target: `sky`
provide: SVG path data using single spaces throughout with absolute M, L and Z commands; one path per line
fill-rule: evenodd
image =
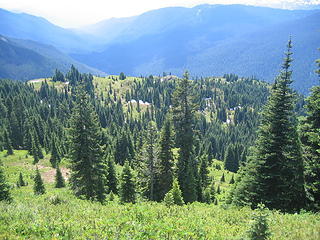
M 0 8 L 6 9 L 10 11 L 19 12 L 23 12 L 42 17 L 57 25 L 68 28 L 75 28 L 91 24 L 114 17 L 127 17 L 137 15 L 150 10 L 171 6 L 177 6 L 192 7 L 197 5 L 206 3 L 213 4 L 232 4 L 236 3 L 281 8 L 293 8 L 297 4 L 301 5 L 320 4 L 320 0 L 0 0 Z

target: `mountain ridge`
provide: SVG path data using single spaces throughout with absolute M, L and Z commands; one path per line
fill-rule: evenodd
M 305 93 L 309 87 L 316 83 L 312 62 L 316 57 L 319 39 L 318 28 L 320 10 L 290 10 L 242 5 L 213 5 L 203 4 L 192 8 L 178 7 L 163 8 L 146 12 L 137 16 L 125 18 L 116 18 L 103 21 L 83 29 L 64 29 L 52 24 L 46 20 L 31 15 L 15 14 L 10 15 L 9 11 L 0 12 L 0 34 L 11 37 L 30 40 L 53 46 L 77 61 L 110 74 L 118 74 L 122 72 L 131 75 L 138 75 L 161 74 L 166 71 L 180 76 L 186 68 L 195 75 L 217 76 L 226 73 L 233 73 L 244 76 L 256 76 L 270 82 L 279 70 L 278 64 L 281 60 L 281 54 L 290 35 L 293 35 L 293 43 L 298 47 L 294 49 L 297 58 L 294 68 L 294 73 L 298 72 L 297 81 L 294 87 Z M 261 61 L 265 54 L 270 64 Z M 35 26 L 32 22 L 41 19 Z M 20 18 L 15 21 L 10 21 L 16 17 Z M 309 49 L 304 53 L 303 48 Z M 295 24 L 301 26 L 296 29 Z M 27 15 L 29 20 L 24 21 Z M 315 16 L 308 20 L 311 15 Z
M 281 55 L 285 48 L 286 41 L 293 35 L 293 44 L 297 40 L 297 47 L 293 50 L 298 52 L 299 59 L 294 64 L 294 75 L 298 71 L 297 80 L 307 76 L 306 80 L 295 82 L 295 88 L 305 93 L 309 87 L 316 83 L 316 79 L 313 73 L 313 61 L 316 57 L 318 44 L 313 39 L 320 40 L 315 30 L 320 19 L 318 14 L 319 10 L 306 11 L 302 10 L 292 11 L 239 5 L 219 6 L 202 5 L 189 9 L 181 18 L 185 20 L 163 31 L 156 33 L 150 31 L 138 37 L 134 36 L 129 42 L 127 36 L 123 36 L 124 41 L 118 41 L 106 45 L 104 50 L 82 55 L 72 54 L 75 59 L 97 68 L 117 75 L 122 71 L 134 75 L 162 74 L 164 72 L 171 72 L 178 75 L 182 75 L 183 71 L 187 69 L 193 74 L 199 76 L 221 75 L 232 72 L 244 76 L 255 76 L 271 82 L 278 72 L 280 68 Z M 305 21 L 312 24 L 313 30 L 309 27 L 296 29 L 295 25 Z M 267 56 L 270 66 L 262 62 L 258 55 Z M 308 53 L 303 53 L 303 43 L 309 48 Z M 195 15 L 202 9 L 202 20 Z M 311 22 L 307 19 L 311 16 L 316 16 Z M 266 36 L 269 42 L 265 41 L 261 36 Z M 161 9 L 153 12 L 166 11 L 166 9 Z M 233 60 L 238 58 L 243 59 L 240 61 Z M 191 17 L 189 11 L 194 11 Z M 190 19 L 184 19 L 188 14 Z M 250 40 L 253 35 L 255 41 Z M 254 53 L 255 48 L 259 54 Z M 267 36 L 272 35 L 274 39 Z M 263 52 L 264 48 L 269 49 Z M 252 59 L 257 59 L 255 63 Z
M 8 78 L 18 80 L 29 80 L 34 78 L 47 77 L 52 76 L 55 69 L 59 69 L 63 72 L 68 71 L 71 65 L 75 65 L 82 72 L 89 72 L 98 75 L 104 75 L 103 72 L 87 66 L 74 60 L 70 57 L 62 53 L 52 46 L 39 43 L 29 40 L 15 39 L 0 35 L 0 64 L 1 62 L 0 71 L 0 78 Z

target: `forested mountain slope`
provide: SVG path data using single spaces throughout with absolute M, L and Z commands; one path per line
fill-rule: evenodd
M 105 39 L 106 45 L 98 51 L 87 54 L 72 54 L 75 58 L 87 64 L 111 73 L 117 74 L 121 71 L 135 75 L 154 73 L 170 72 L 174 74 L 181 75 L 187 69 L 196 76 L 222 75 L 227 72 L 231 72 L 248 77 L 253 76 L 272 82 L 281 60 L 281 48 L 291 35 L 294 44 L 295 62 L 293 67 L 295 83 L 295 88 L 305 93 L 309 87 L 316 83 L 316 77 L 313 73 L 312 63 L 316 57 L 316 50 L 320 41 L 319 36 L 319 14 L 318 10 L 306 11 L 294 11 L 237 5 L 201 5 L 193 8 L 166 8 L 148 12 L 139 16 L 125 19 L 111 19 L 92 26 L 87 31 L 101 39 Z
M 74 60 L 70 57 L 51 46 L 28 40 L 14 39 L 3 36 L 0 35 L 0 78 L 5 78 L 23 81 L 43 77 L 49 77 L 53 75 L 55 69 L 59 69 L 64 72 L 67 72 L 71 65 L 75 65 L 82 72 L 90 72 L 99 75 L 103 75 L 103 72 L 87 66 Z
M 20 39 L 30 40 L 42 43 L 43 44 L 52 45 L 65 52 L 72 51 L 77 51 L 80 49 L 85 49 L 88 47 L 88 43 L 81 37 L 74 33 L 68 29 L 65 29 L 55 25 L 43 18 L 23 13 L 17 13 L 11 12 L 0 8 L 0 34 L 10 37 Z

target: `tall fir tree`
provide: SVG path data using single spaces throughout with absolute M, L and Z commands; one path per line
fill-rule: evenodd
M 157 190 L 157 201 L 161 201 L 164 197 L 167 192 L 172 188 L 173 176 L 173 166 L 174 162 L 172 148 L 173 150 L 173 136 L 171 123 L 168 118 L 164 123 L 161 131 L 159 143 L 159 149 L 157 169 L 157 182 L 156 186 Z
M 108 168 L 107 175 L 108 191 L 109 193 L 111 192 L 115 194 L 119 193 L 118 192 L 118 182 L 115 165 L 113 158 L 109 156 L 107 160 L 107 164 Z
M 42 152 L 41 146 L 40 144 L 38 135 L 34 129 L 30 132 L 31 144 L 31 149 L 30 147 L 29 152 L 33 157 L 34 159 L 33 164 L 37 164 L 39 161 L 39 160 L 44 158 L 44 156 Z
M 120 199 L 121 203 L 135 203 L 136 199 L 136 186 L 134 178 L 131 167 L 130 167 L 128 162 L 125 162 L 122 172 L 120 182 L 120 187 L 119 191 Z
M 38 163 L 40 159 L 38 155 L 38 146 L 37 148 L 33 135 L 31 138 L 31 150 L 29 152 L 33 157 L 33 164 L 37 164 Z
M 61 72 L 57 69 L 55 69 L 55 73 L 52 78 L 53 83 L 54 82 L 56 82 L 61 81 L 59 82 L 64 82 L 65 80 L 63 73 Z
M 11 140 L 7 131 L 5 130 L 4 132 L 4 136 L 5 148 L 7 152 L 7 155 L 12 155 L 14 153 L 12 145 Z
M 12 199 L 10 191 L 10 187 L 8 183 L 7 182 L 4 171 L 3 165 L 0 159 L 0 201 L 6 201 L 10 202 Z
M 297 134 L 296 117 L 294 111 L 294 105 L 295 95 L 290 87 L 292 71 L 289 69 L 291 64 L 292 47 L 291 40 L 289 40 L 282 69 L 271 90 L 271 95 L 265 108 L 262 114 L 261 124 L 259 128 L 257 139 L 251 155 L 240 178 L 240 182 L 236 185 L 233 196 L 233 202 L 238 205 L 243 205 L 247 204 L 253 207 L 257 207 L 259 203 L 263 203 L 267 207 L 271 209 L 278 209 L 284 211 L 295 211 L 300 209 L 305 206 L 305 195 L 303 171 L 303 160 L 300 141 Z
M 208 161 L 207 163 L 208 159 L 207 156 L 202 156 L 200 163 L 199 170 L 199 176 L 201 184 L 201 187 L 205 189 L 209 184 L 209 176 Z
M 71 86 L 74 86 L 80 83 L 81 78 L 81 74 L 79 72 L 74 66 L 75 65 L 72 65 L 70 70 L 65 76 L 65 77 L 69 82 Z
M 34 178 L 34 184 L 33 188 L 35 196 L 36 195 L 41 195 L 45 193 L 45 188 L 40 172 L 38 168 L 36 170 L 36 174 Z
M 187 71 L 184 75 L 183 79 L 180 79 L 177 86 L 172 99 L 173 104 L 172 109 L 172 114 L 175 131 L 176 135 L 175 140 L 176 146 L 179 147 L 179 156 L 177 166 L 177 173 L 178 181 L 180 185 L 182 192 L 183 197 L 185 202 L 193 202 L 197 200 L 197 196 L 196 183 L 195 175 L 197 175 L 197 169 L 194 158 L 193 154 L 194 142 L 194 128 L 193 124 L 194 112 L 194 107 L 192 101 L 192 94 L 191 90 L 192 88 L 191 84 L 189 80 L 189 75 Z
M 145 142 L 141 154 L 141 159 L 140 159 L 138 175 L 140 188 L 142 193 L 147 199 L 152 201 L 155 200 L 155 193 L 156 175 L 156 171 L 157 151 L 156 147 L 157 141 L 156 143 L 157 135 L 157 128 L 155 122 L 151 121 L 148 124 L 146 133 Z
M 209 204 L 214 203 L 215 199 L 215 190 L 214 181 L 212 181 L 212 183 L 205 189 L 204 194 L 204 202 Z
M 55 188 L 61 188 L 65 187 L 65 180 L 59 167 L 59 165 L 57 165 L 56 168 L 55 183 Z
M 17 147 L 18 149 L 22 138 L 22 135 L 20 126 L 19 122 L 17 118 L 16 112 L 14 111 L 12 111 L 9 115 L 10 131 L 9 129 L 10 135 L 10 140 L 11 138 L 13 148 L 17 149 Z M 16 108 L 19 106 L 15 106 L 15 111 L 16 110 Z
M 98 117 L 90 101 L 89 97 L 85 92 L 82 85 L 79 85 L 77 89 L 76 98 L 76 105 L 73 111 L 71 122 L 70 137 L 70 150 L 71 172 L 70 182 L 71 188 L 76 196 L 90 200 L 96 200 L 103 202 L 105 199 L 107 191 L 107 181 L 106 179 L 107 167 L 103 158 L 102 150 L 100 145 L 101 135 L 99 124 Z
M 224 171 L 220 179 L 220 183 L 221 183 L 225 182 L 225 178 Z
M 20 187 L 25 186 L 26 186 L 26 182 L 24 181 L 22 173 L 20 172 L 17 185 Z
M 316 210 L 320 210 L 320 87 L 319 85 L 312 88 L 310 96 L 307 99 L 307 117 L 303 120 L 301 128 L 301 139 L 303 144 L 305 160 L 305 173 L 306 189 L 308 201 L 309 206 Z M 320 58 L 316 61 L 318 68 L 315 72 L 320 76 Z
M 41 146 L 38 133 L 37 134 L 36 130 L 34 130 L 34 141 L 35 145 L 36 153 L 39 159 L 43 159 L 44 157 L 42 150 L 42 146 Z
M 227 148 L 226 148 L 224 160 L 224 168 L 232 172 L 237 172 L 237 171 L 239 167 L 239 161 L 236 155 L 237 154 L 235 150 L 235 146 L 233 144 L 229 144 Z
M 134 156 L 134 154 L 131 140 L 127 133 L 128 132 L 122 132 L 120 137 L 117 139 L 115 149 L 114 158 L 115 156 L 115 161 L 117 164 L 124 165 L 125 161 L 127 161 L 131 162 Z
M 229 184 L 234 184 L 235 183 L 234 176 L 233 174 L 229 182 Z
M 52 167 L 55 168 L 56 168 L 56 166 L 60 163 L 61 159 L 58 149 L 56 141 L 55 136 L 52 137 L 51 148 L 51 153 L 50 162 Z

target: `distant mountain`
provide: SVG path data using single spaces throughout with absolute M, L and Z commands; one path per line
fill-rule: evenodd
M 76 52 L 88 50 L 93 49 L 91 44 L 89 44 L 88 40 L 90 37 L 83 34 L 81 36 L 75 33 L 69 29 L 65 29 L 55 25 L 43 18 L 23 13 L 14 13 L 0 8 L 0 34 L 3 35 L 14 38 L 30 40 L 46 44 L 55 46 L 60 50 L 66 52 Z M 94 42 L 92 38 L 90 42 Z
M 257 78 L 269 81 L 273 81 L 275 77 L 279 72 L 284 57 L 285 45 L 291 35 L 293 42 L 293 60 L 292 65 L 294 82 L 293 87 L 303 93 L 308 93 L 310 87 L 317 84 L 319 80 L 314 71 L 316 67 L 315 60 L 320 58 L 320 52 L 316 50 L 320 47 L 320 11 L 304 18 L 287 22 L 273 26 L 265 28 L 261 30 L 221 42 L 211 47 L 192 56 L 187 59 L 186 68 L 194 70 L 194 74 L 201 75 L 206 75 L 214 72 L 218 74 L 222 74 L 228 71 L 234 72 L 242 76 L 256 76 Z
M 79 30 L 79 32 L 86 33 L 95 37 L 102 39 L 105 43 L 114 42 L 118 43 L 131 41 L 147 35 L 161 34 L 183 28 L 191 29 L 187 33 L 193 32 L 197 30 L 199 34 L 208 31 L 208 35 L 218 30 L 218 33 L 225 32 L 230 36 L 239 33 L 248 32 L 273 24 L 279 23 L 290 20 L 298 19 L 302 17 L 310 15 L 313 11 L 303 11 L 297 10 L 293 11 L 287 10 L 258 7 L 239 5 L 212 5 L 204 4 L 193 8 L 175 7 L 169 7 L 150 11 L 137 16 L 126 18 L 114 18 L 102 21 L 96 24 L 88 26 Z
M 14 39 L 0 35 L 0 78 L 4 78 L 20 80 L 26 80 L 43 77 L 48 77 L 53 75 L 55 69 L 59 69 L 65 73 L 73 63 L 81 72 L 90 72 L 99 75 L 104 73 L 101 71 L 91 68 L 74 60 L 70 57 L 60 52 L 56 49 L 54 47 L 38 43 L 33 41 Z
M 121 19 L 111 19 L 86 28 L 84 31 L 105 41 L 104 50 L 94 52 L 87 54 L 72 54 L 73 58 L 107 72 L 117 74 L 122 71 L 128 74 L 136 75 L 145 74 L 160 74 L 167 72 L 180 75 L 186 68 L 194 75 L 218 75 L 231 72 L 247 76 L 254 76 L 271 82 L 279 69 L 286 42 L 291 35 L 293 39 L 295 56 L 294 70 L 297 80 L 295 84 L 296 88 L 304 92 L 316 81 L 313 72 L 315 66 L 313 62 L 316 57 L 320 41 L 320 25 L 319 10 L 287 10 L 238 5 L 202 5 L 192 8 L 167 8 L 151 11 L 136 17 Z
M 302 92 L 306 93 L 308 88 L 317 82 L 314 72 L 315 65 L 314 61 L 319 55 L 316 49 L 320 47 L 320 10 L 289 10 L 241 5 L 200 5 L 192 8 L 172 7 L 150 11 L 135 17 L 109 19 L 81 29 L 65 29 L 52 24 L 45 19 L 26 14 L 18 14 L 0 9 L 0 34 L 13 38 L 24 39 L 20 41 L 11 39 L 11 45 L 14 41 L 14 46 L 6 44 L 2 41 L 2 47 L 20 48 L 15 54 L 8 57 L 11 50 L 3 50 L 7 55 L 1 61 L 5 62 L 9 59 L 16 59 L 18 63 L 24 56 L 18 59 L 18 52 L 29 50 L 33 52 L 27 56 L 38 56 L 37 61 L 29 61 L 28 64 L 34 66 L 38 63 L 44 69 L 49 69 L 48 65 L 57 66 L 60 60 L 63 66 L 76 60 L 107 73 L 117 74 L 124 72 L 129 75 L 138 75 L 161 74 L 165 72 L 170 72 L 176 75 L 181 75 L 184 70 L 188 68 L 192 75 L 205 76 L 212 75 L 217 76 L 226 73 L 234 73 L 244 76 L 255 76 L 263 80 L 272 81 L 278 72 L 288 38 L 292 36 L 294 47 L 294 61 L 293 66 L 295 82 L 294 86 Z M 7 76 L 12 75 L 27 76 L 34 75 L 34 71 L 29 72 L 25 70 L 18 73 L 15 67 L 6 67 Z M 303 2 L 298 3 L 306 6 L 290 6 L 294 8 L 311 8 Z M 51 63 L 44 66 L 44 61 L 40 61 L 39 57 L 43 57 Z M 67 53 L 69 57 L 60 52 Z M 52 45 L 57 49 L 47 46 Z M 42 70 L 47 73 L 50 71 Z

